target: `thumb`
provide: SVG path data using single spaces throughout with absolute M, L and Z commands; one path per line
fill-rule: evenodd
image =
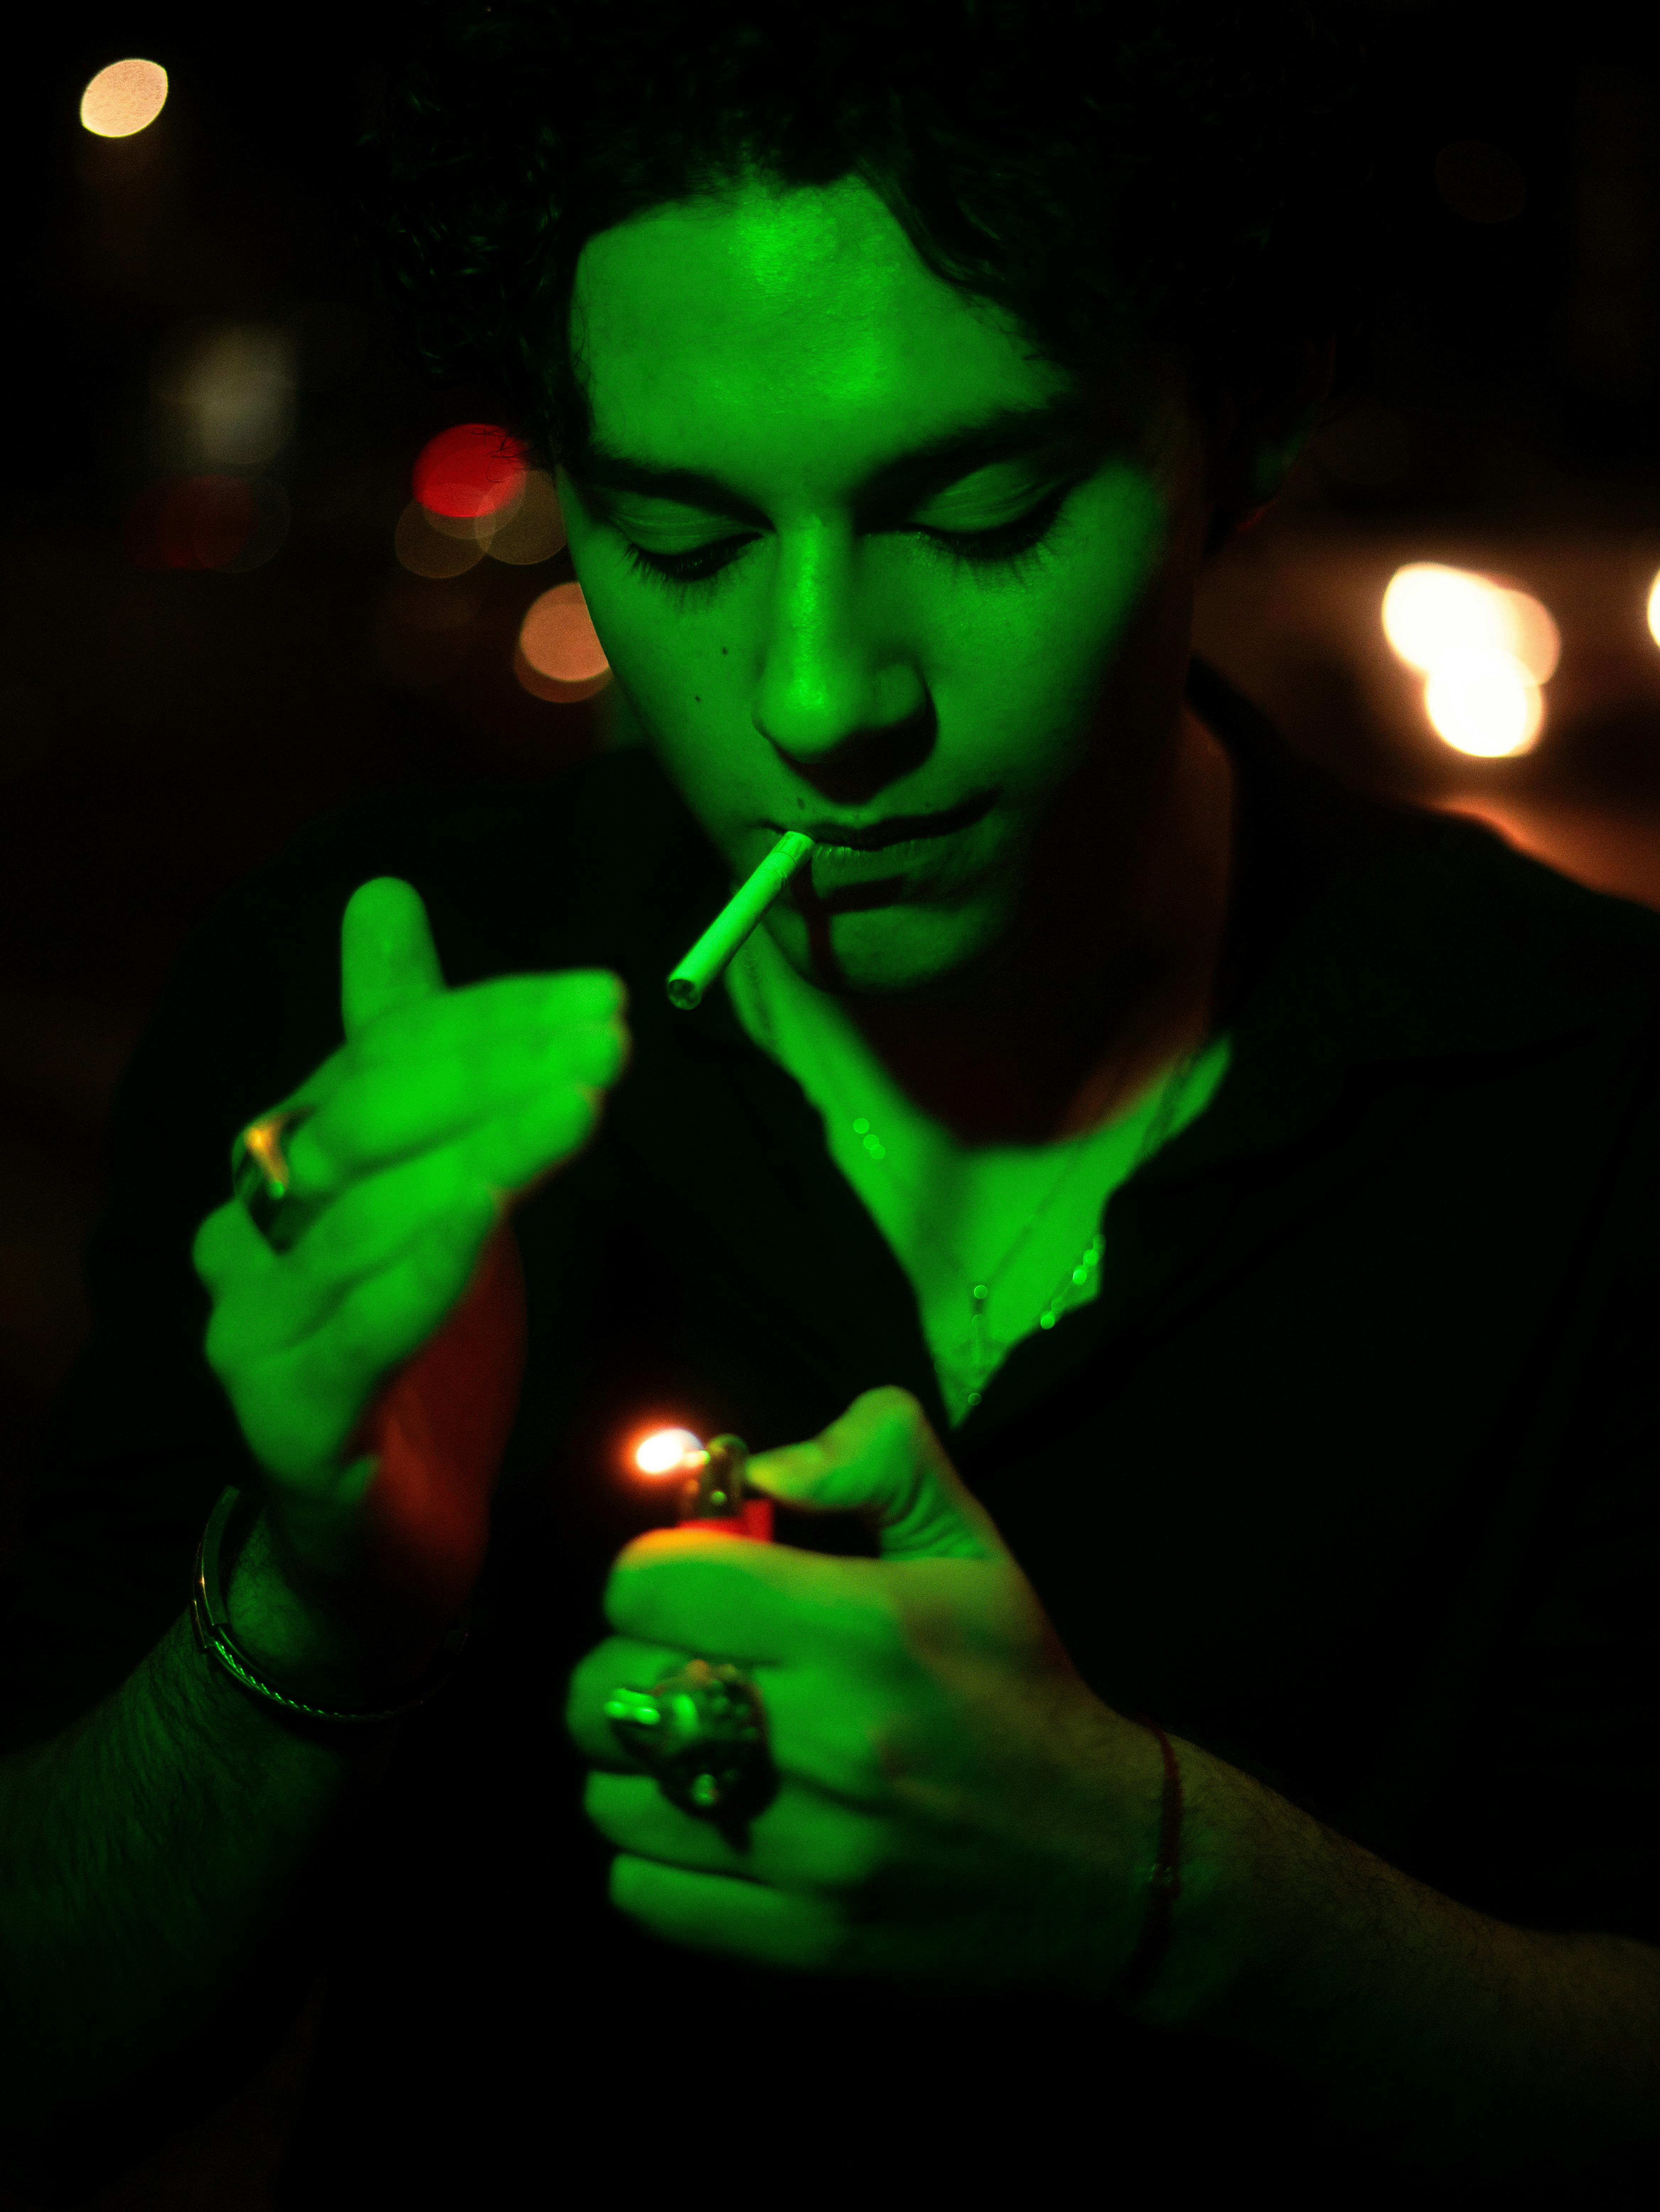
M 379 1015 L 443 991 L 445 984 L 422 899 L 412 885 L 396 877 L 379 877 L 359 886 L 347 905 L 342 924 L 342 1012 L 348 1042 Z
M 970 1558 L 1006 1560 L 1009 1555 L 991 1517 L 963 1483 L 914 1396 L 894 1387 L 867 1392 L 815 1440 L 756 1455 L 747 1472 L 757 1489 L 794 1508 L 814 1512 L 854 1511 L 879 1534 L 883 1559 Z

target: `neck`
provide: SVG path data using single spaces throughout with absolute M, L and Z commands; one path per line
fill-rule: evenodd
M 1124 1112 L 1166 1066 L 1205 1038 L 1227 910 L 1232 838 L 1233 770 L 1224 749 L 1185 705 L 1157 775 L 1139 808 L 1057 808 L 1057 822 L 1084 822 L 1085 830 L 1060 829 L 1033 878 L 1064 887 L 1027 919 L 993 969 L 952 994 L 926 1002 L 844 1002 L 870 1045 L 914 1103 L 967 1145 L 1032 1144 L 1086 1132 Z M 1128 817 L 1132 825 L 1116 837 L 1102 823 Z

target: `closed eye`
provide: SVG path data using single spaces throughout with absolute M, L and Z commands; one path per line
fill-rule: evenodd
M 756 539 L 754 533 L 746 533 L 711 542 L 680 553 L 653 552 L 624 536 L 623 543 L 629 564 L 639 573 L 682 586 L 712 580 Z
M 916 535 L 962 564 L 978 568 L 1015 562 L 1038 548 L 1049 534 L 1074 483 L 1068 481 L 1054 488 L 1033 507 L 1008 522 L 981 531 L 955 531 L 914 522 L 890 526 L 891 531 Z M 758 539 L 758 532 L 742 532 L 709 542 L 682 552 L 653 551 L 623 535 L 626 556 L 636 572 L 682 587 L 713 581 Z
M 1000 562 L 1013 562 L 1038 548 L 1049 534 L 1073 485 L 1067 482 L 1055 488 L 1034 506 L 1010 521 L 986 530 L 973 532 L 951 531 L 931 526 L 912 525 L 909 526 L 956 560 L 972 566 L 988 566 Z

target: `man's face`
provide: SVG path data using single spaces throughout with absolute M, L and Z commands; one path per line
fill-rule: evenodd
M 770 923 L 797 969 L 833 989 L 881 993 L 919 989 L 976 970 L 1041 902 L 1058 854 L 1105 858 L 1173 734 L 1193 568 L 1203 529 L 1196 437 L 1169 387 L 1081 391 L 1003 320 L 930 274 L 869 188 L 846 183 L 663 208 L 596 236 L 582 255 L 573 310 L 572 345 L 591 410 L 591 441 L 560 473 L 573 555 L 597 634 L 667 773 L 736 876 L 752 870 L 784 830 L 805 829 L 821 847 Z

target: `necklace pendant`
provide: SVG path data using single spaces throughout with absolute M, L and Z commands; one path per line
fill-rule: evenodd
M 985 1303 L 989 1296 L 989 1285 L 976 1283 L 972 1287 L 973 1307 L 970 1322 L 970 1343 L 973 1364 L 973 1379 L 977 1387 L 985 1381 L 988 1370 Z

